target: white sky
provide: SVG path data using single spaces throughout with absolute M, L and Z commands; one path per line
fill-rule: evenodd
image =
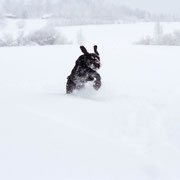
M 122 4 L 127 5 L 133 8 L 135 8 L 147 10 L 151 12 L 158 13 L 163 12 L 161 13 L 166 13 L 179 14 L 180 16 L 180 0 L 117 0 L 118 2 L 122 2 Z

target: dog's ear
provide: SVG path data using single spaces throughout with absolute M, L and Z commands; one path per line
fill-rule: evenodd
M 89 54 L 85 47 L 84 46 L 80 46 L 81 51 L 85 54 Z
M 99 55 L 98 51 L 97 50 L 97 45 L 94 45 L 94 50 L 95 54 Z

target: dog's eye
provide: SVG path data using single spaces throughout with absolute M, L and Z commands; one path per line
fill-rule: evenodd
M 90 58 L 94 60 L 96 58 L 94 56 L 90 56 L 92 57 Z

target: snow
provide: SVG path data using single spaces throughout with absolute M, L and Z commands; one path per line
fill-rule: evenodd
M 107 180 L 179 180 L 180 176 L 179 168 L 180 164 L 180 93 L 180 60 L 180 47 L 148 46 L 139 46 L 130 44 L 141 35 L 148 33 L 146 24 L 141 24 L 94 26 L 80 26 L 86 41 L 85 46 L 92 53 L 93 45 L 97 44 L 101 57 L 102 67 L 100 71 L 103 85 L 100 91 L 96 92 L 89 83 L 86 89 L 67 96 L 65 90 L 66 79 L 74 65 L 75 61 L 81 53 L 78 45 L 72 45 L 37 47 L 24 47 L 0 48 L 0 122 L 0 179 L 7 180 Z M 60 30 L 74 39 L 79 27 L 64 27 Z M 139 26 L 139 31 L 134 30 Z

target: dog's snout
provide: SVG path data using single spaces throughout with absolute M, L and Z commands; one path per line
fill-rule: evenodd
M 94 61 L 94 66 L 99 69 L 100 67 L 100 62 L 96 61 L 95 63 Z

